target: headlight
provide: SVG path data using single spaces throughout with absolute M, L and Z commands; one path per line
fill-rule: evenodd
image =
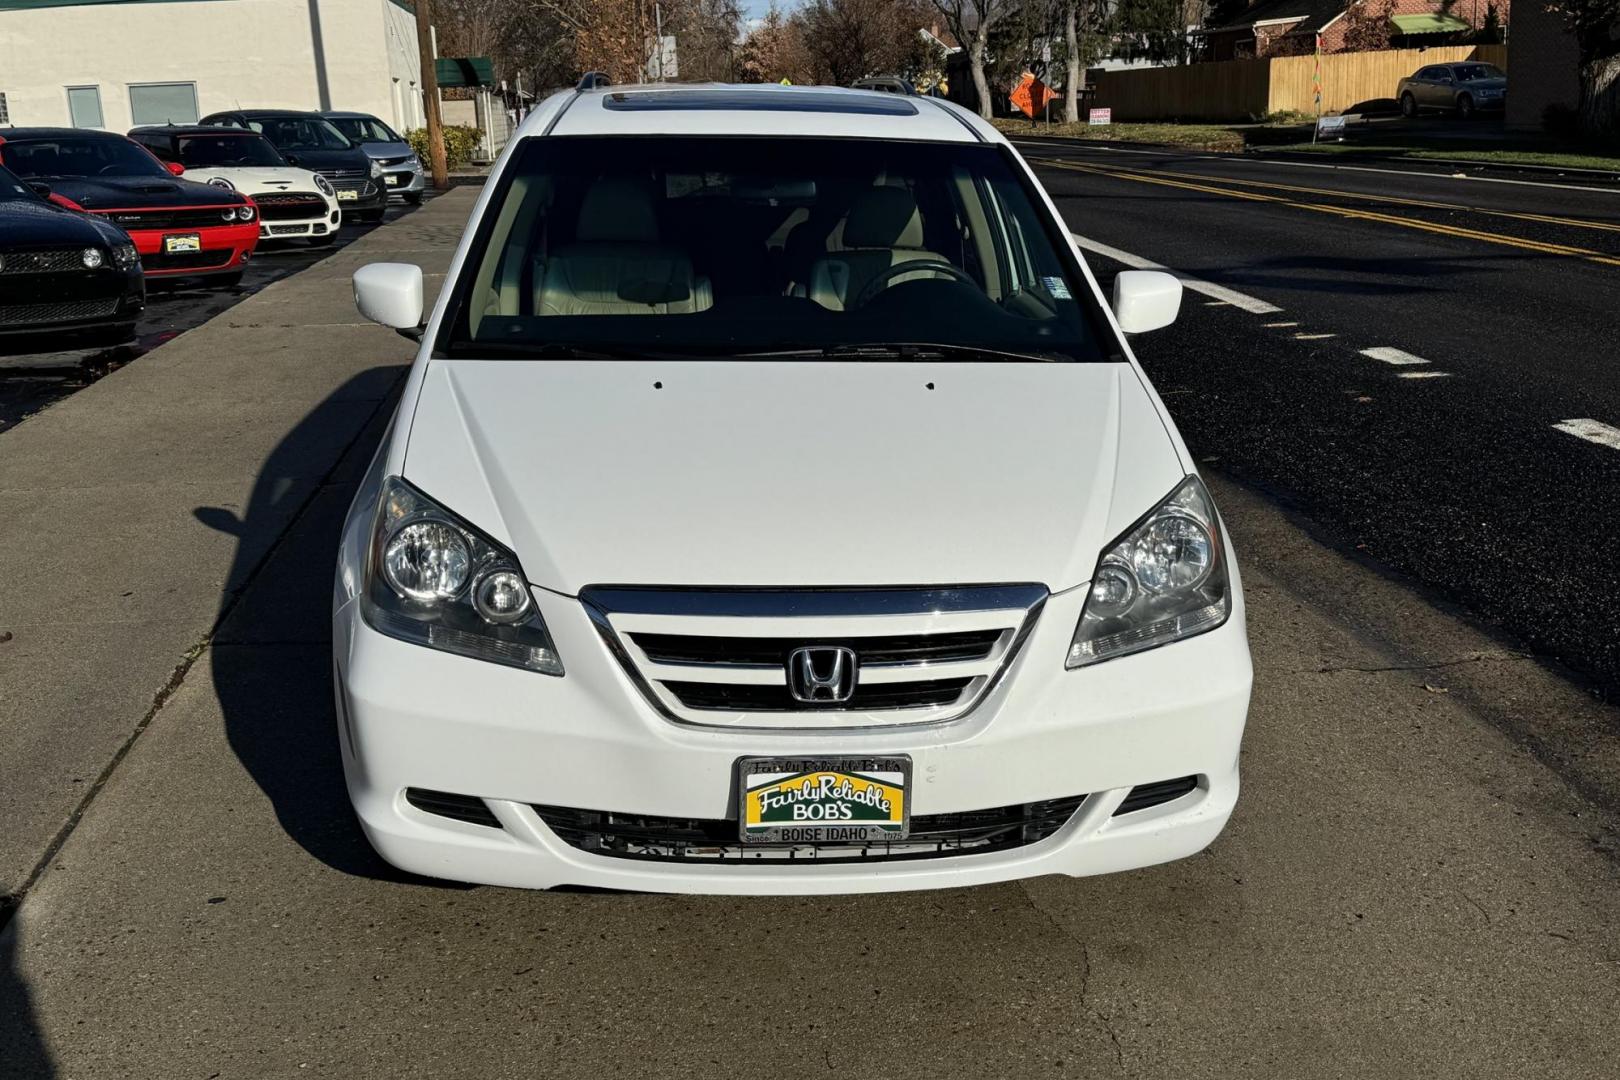
M 236 214 L 238 219 L 243 222 L 249 222 L 255 219 L 255 208 L 251 205 L 245 205 L 237 208 Z
M 373 527 L 362 608 L 367 623 L 382 634 L 431 648 L 556 676 L 565 672 L 515 556 L 397 477 L 384 480 Z
M 139 261 L 139 256 L 137 250 L 133 244 L 123 244 L 113 247 L 112 252 L 114 264 L 120 269 L 129 269 L 137 265 Z
M 211 178 L 206 182 L 209 184 L 226 190 L 235 191 L 234 185 L 228 178 L 215 176 Z
M 1211 499 L 1198 477 L 1188 477 L 1175 491 L 1104 553 L 1092 580 L 1083 612 L 1073 637 L 1065 666 L 1071 669 L 1149 649 L 1214 629 L 1225 622 L 1232 608 L 1222 537 Z
M 329 181 L 323 176 L 319 174 L 314 174 L 314 180 L 317 190 L 323 194 L 330 197 L 335 195 L 335 190 Z
M 90 269 L 96 269 L 102 266 L 104 262 L 104 256 L 100 248 L 89 247 L 84 249 L 81 254 L 82 265 Z
M 224 222 L 229 223 L 234 222 L 237 218 L 237 207 L 226 207 L 221 210 L 221 218 Z
M 376 159 L 371 159 L 370 164 L 370 177 L 373 179 L 378 179 L 382 177 L 383 173 L 383 169 Z

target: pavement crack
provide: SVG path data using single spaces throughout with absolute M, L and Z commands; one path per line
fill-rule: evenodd
M 1029 891 L 1025 882 L 1018 882 L 1017 887 L 1033 909 L 1037 912 L 1061 935 L 1073 942 L 1079 948 L 1081 961 L 1080 984 L 1076 999 L 1081 1007 L 1095 1018 L 1110 1041 L 1114 1051 L 1116 1064 L 1122 1075 L 1128 1075 L 1121 1041 L 1112 1017 L 1097 1007 L 1091 1000 L 1090 987 L 1092 972 L 1092 963 L 1087 942 L 1055 918 Z
M 1376 673 L 1437 670 L 1472 664 L 1494 661 L 1506 661 L 1534 659 L 1530 653 L 1505 652 L 1501 653 L 1480 653 L 1461 658 L 1425 663 L 1382 665 L 1378 666 L 1340 665 L 1328 665 L 1312 668 L 1291 670 L 1288 674 L 1331 674 L 1347 672 Z

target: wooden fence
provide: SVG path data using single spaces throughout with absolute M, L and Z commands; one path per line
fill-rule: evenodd
M 1104 72 L 1098 82 L 1094 105 L 1111 108 L 1116 121 L 1199 120 L 1221 121 L 1249 119 L 1286 111 L 1314 114 L 1313 77 L 1317 58 L 1310 56 L 1202 63 L 1158 69 Z M 1506 45 L 1467 45 L 1408 50 L 1332 54 L 1321 56 L 1322 112 L 1338 113 L 1364 102 L 1392 99 L 1399 80 L 1427 64 L 1477 60 L 1507 68 Z

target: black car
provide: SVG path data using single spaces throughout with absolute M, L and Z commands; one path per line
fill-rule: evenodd
M 57 205 L 49 200 L 46 184 L 30 185 L 0 166 L 0 336 L 62 334 L 93 336 L 98 342 L 113 343 L 129 339 L 145 304 L 145 285 L 139 257 L 129 235 L 101 218 Z
M 364 151 L 318 113 L 289 110 L 250 109 L 214 113 L 201 119 L 200 124 L 243 128 L 263 134 L 290 164 L 321 174 L 333 185 L 345 217 L 351 216 L 362 221 L 380 221 L 387 206 L 388 192 L 381 182 L 382 170 Z

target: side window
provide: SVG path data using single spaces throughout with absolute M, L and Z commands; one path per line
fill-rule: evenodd
M 104 126 L 103 114 L 98 86 L 80 86 L 66 88 L 67 97 L 72 127 L 98 129 Z

